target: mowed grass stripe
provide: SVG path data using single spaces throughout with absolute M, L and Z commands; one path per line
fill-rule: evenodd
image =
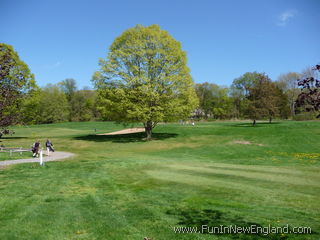
M 299 170 L 293 169 L 289 167 L 281 166 L 275 166 L 255 165 L 234 164 L 222 163 L 209 163 L 211 164 L 207 164 L 203 165 L 203 166 L 215 168 L 217 167 L 222 168 L 226 168 L 242 170 L 246 170 L 264 172 L 268 172 L 278 174 L 288 174 L 301 175 L 305 175 L 305 173 L 301 170 L 304 168 L 300 167 Z M 316 176 L 317 178 L 318 176 L 320 181 L 320 177 L 318 173 Z M 308 170 L 310 169 L 305 169 Z
M 299 185 L 288 183 L 269 181 L 269 180 L 254 178 L 249 178 L 241 176 L 237 176 L 236 174 L 231 174 L 217 173 L 197 171 L 193 170 L 168 168 L 164 168 L 164 171 L 171 171 L 181 173 L 181 172 L 193 175 L 212 178 L 218 178 L 222 180 L 222 181 L 239 182 L 243 183 L 243 185 L 247 184 L 248 185 L 255 185 L 263 189 L 281 189 L 281 191 L 293 192 L 303 194 L 298 196 L 304 195 L 309 196 L 313 196 L 317 193 L 320 192 L 320 188 L 318 187 L 307 185 Z
M 296 176 L 290 176 L 277 173 L 271 173 L 273 172 L 265 173 L 256 172 L 251 170 L 249 166 L 245 171 L 240 171 L 236 169 L 232 170 L 231 169 L 215 168 L 211 167 L 211 168 L 199 166 L 192 166 L 173 164 L 175 165 L 168 165 L 167 167 L 175 169 L 194 171 L 194 172 L 218 174 L 234 176 L 247 178 L 267 181 L 283 183 L 299 185 L 303 185 L 316 187 L 320 187 L 318 179 L 310 178 L 306 178 L 300 175 Z M 232 164 L 231 167 L 232 169 Z
M 287 176 L 300 176 L 306 178 L 318 179 L 316 180 L 320 182 L 320 177 L 319 173 L 320 169 L 316 170 L 317 169 L 312 169 L 306 168 L 304 169 L 300 168 L 300 170 L 290 169 L 285 168 L 281 166 L 282 167 L 272 168 L 268 169 L 267 165 L 265 170 L 261 169 L 262 170 L 255 169 L 255 166 L 251 165 L 244 165 L 249 167 L 237 167 L 239 166 L 234 167 L 233 165 L 229 167 L 225 167 L 217 165 L 208 165 L 210 166 L 205 165 L 206 168 L 214 168 L 214 169 L 218 168 L 230 170 L 244 171 L 246 172 L 247 171 L 261 173 L 279 174 Z
M 229 189 L 233 198 L 241 195 L 249 201 L 257 202 L 258 203 L 265 202 L 292 207 L 302 207 L 311 211 L 315 211 L 317 209 L 319 196 L 314 195 L 317 191 L 314 190 L 310 193 L 300 192 L 299 189 L 291 188 L 270 183 L 261 185 L 261 180 L 257 179 L 252 179 L 249 182 L 247 178 L 237 177 L 233 176 L 229 177 L 225 175 L 217 175 L 213 174 L 209 176 L 207 175 L 204 176 L 200 173 L 196 171 L 185 171 L 182 169 L 176 169 L 176 171 L 172 168 L 166 168 L 168 169 L 151 170 L 147 170 L 146 173 L 153 178 L 163 181 L 172 182 L 185 185 L 193 186 L 199 189 L 206 189 L 210 188 L 219 189 Z

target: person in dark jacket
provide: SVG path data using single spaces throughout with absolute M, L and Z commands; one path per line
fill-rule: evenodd
M 37 140 L 33 145 L 32 147 L 33 157 L 35 157 L 39 156 L 40 144 L 39 140 Z
M 48 139 L 47 138 L 46 145 L 47 151 L 50 152 L 48 151 L 54 152 L 55 151 L 53 147 L 53 143 Z

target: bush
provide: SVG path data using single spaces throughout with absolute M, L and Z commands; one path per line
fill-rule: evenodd
M 293 116 L 293 120 L 300 121 L 312 120 L 316 120 L 317 119 L 316 116 L 318 115 L 313 112 L 302 112 L 304 113 L 295 114 L 297 115 Z

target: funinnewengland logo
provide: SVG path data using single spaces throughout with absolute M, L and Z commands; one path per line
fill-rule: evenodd
M 200 227 L 184 227 L 180 226 L 176 227 L 172 227 L 174 232 L 180 234 L 194 233 L 203 234 L 257 234 L 261 235 L 278 234 L 311 234 L 312 232 L 311 227 L 306 227 L 302 226 L 298 227 L 290 227 L 288 224 L 284 226 L 280 227 L 275 227 L 270 225 L 264 227 L 256 225 L 244 226 L 230 225 L 224 226 L 226 225 L 213 226 L 203 225 Z

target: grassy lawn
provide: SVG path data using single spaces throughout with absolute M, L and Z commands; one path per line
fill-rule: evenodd
M 15 128 L 16 135 L 1 140 L 8 147 L 29 147 L 38 138 L 43 145 L 47 137 L 52 140 L 57 150 L 73 152 L 77 156 L 70 160 L 59 162 L 50 162 L 41 168 L 37 163 L 14 165 L 0 171 L 0 239 L 42 239 L 46 240 L 67 239 L 134 239 L 141 240 L 146 236 L 154 240 L 189 239 L 320 239 L 320 122 L 300 122 L 283 121 L 272 124 L 259 124 L 255 127 L 243 122 L 217 122 L 192 125 L 165 124 L 157 126 L 154 132 L 155 141 L 145 142 L 141 133 L 122 136 L 98 136 L 94 134 L 120 130 L 124 126 L 106 122 L 66 123 Z M 240 235 L 178 234 L 173 231 L 173 226 L 199 226 L 203 224 L 210 226 L 235 224 L 246 226 L 253 224 L 264 226 L 310 226 L 314 234 L 304 235 Z
M 0 161 L 7 160 L 23 159 L 26 158 L 32 158 L 32 152 L 12 152 L 11 156 L 9 152 L 0 152 Z

